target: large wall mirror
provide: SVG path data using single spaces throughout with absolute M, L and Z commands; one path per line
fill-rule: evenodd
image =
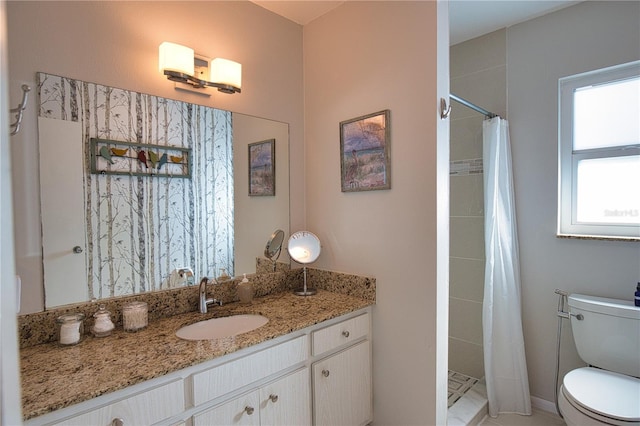
M 187 284 L 190 279 L 180 271 L 189 268 L 195 281 L 202 276 L 236 275 L 255 272 L 256 257 L 262 257 L 265 243 L 275 228 L 289 233 L 289 124 L 43 73 L 39 73 L 39 133 L 45 308 L 109 297 L 166 289 Z M 249 195 L 250 182 L 255 186 L 274 185 L 276 190 L 261 196 Z M 267 147 L 264 153 L 249 153 L 250 147 Z

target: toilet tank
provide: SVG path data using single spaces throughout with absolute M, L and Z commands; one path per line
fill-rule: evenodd
M 568 299 L 568 304 L 570 308 L 572 332 L 578 353 L 582 360 L 589 364 L 603 369 L 637 377 L 640 377 L 640 307 L 636 307 L 632 301 L 596 297 L 577 294 L 571 294 Z M 577 316 L 581 314 L 582 320 Z

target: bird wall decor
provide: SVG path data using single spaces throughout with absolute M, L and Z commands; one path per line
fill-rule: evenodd
M 134 143 L 126 141 L 103 140 L 95 138 L 90 138 L 93 154 L 91 158 L 91 172 L 104 175 L 156 176 L 183 177 L 190 178 L 190 149 L 181 147 L 156 145 L 144 143 Z M 140 162 L 144 167 L 135 165 Z

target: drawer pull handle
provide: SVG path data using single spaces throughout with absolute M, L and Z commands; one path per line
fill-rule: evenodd
M 276 403 L 278 400 L 278 395 L 272 394 L 269 396 L 269 400 L 274 403 Z
M 254 411 L 254 408 L 250 406 L 246 406 L 244 410 L 248 415 L 252 415 Z
M 114 418 L 111 423 L 111 426 L 124 426 L 124 421 L 120 418 Z
M 346 338 L 348 338 L 350 334 L 349 331 L 346 330 L 342 332 L 342 335 Z
M 329 370 L 325 370 L 327 369 L 323 370 L 322 371 L 322 375 L 325 377 L 329 377 L 330 373 Z

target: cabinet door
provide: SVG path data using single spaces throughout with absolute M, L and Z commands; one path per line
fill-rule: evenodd
M 221 405 L 194 416 L 193 421 L 194 426 L 213 426 L 217 425 L 224 426 L 229 425 L 256 426 L 260 424 L 259 401 L 259 391 L 253 391 Z
M 372 421 L 372 399 L 370 341 L 364 341 L 352 347 L 313 364 L 314 414 L 315 425 L 362 425 Z
M 260 389 L 260 405 L 261 409 L 260 413 L 261 423 L 263 426 L 280 425 L 297 425 L 302 426 L 311 424 L 311 407 L 309 377 L 309 368 L 304 368 Z

